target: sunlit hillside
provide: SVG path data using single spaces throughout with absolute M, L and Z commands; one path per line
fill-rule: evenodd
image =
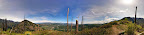
M 63 24 L 52 24 L 48 25 L 50 24 L 45 25 L 47 24 L 42 25 L 40 24 L 42 26 L 38 26 L 39 24 L 35 24 L 27 20 L 25 20 L 21 22 L 13 28 L 12 29 L 10 28 L 6 30 L 8 31 L 2 31 L 2 28 L 0 28 L 1 31 L 0 34 L 15 35 L 21 35 L 19 34 L 23 35 L 31 33 L 29 34 L 34 35 L 121 35 L 119 34 L 124 35 L 129 35 L 136 34 L 134 35 L 138 34 L 143 33 L 144 29 L 142 26 L 136 24 L 131 21 L 129 21 L 129 18 L 124 18 L 121 20 L 113 21 L 102 25 L 98 24 L 97 25 L 95 24 L 86 24 L 85 23 L 84 28 L 82 31 L 80 26 L 82 25 L 79 26 L 79 32 L 76 33 L 75 31 L 76 29 L 75 24 L 73 27 L 72 32 L 68 31 L 70 32 L 66 32 L 66 26 L 63 26 Z M 53 28 L 55 29 L 51 28 L 51 26 L 55 26 L 59 28 Z M 25 24 L 22 22 L 27 22 Z M 48 26 L 46 28 L 43 26 Z M 64 31 L 63 29 L 64 27 Z M 58 25 L 60 26 L 57 26 Z

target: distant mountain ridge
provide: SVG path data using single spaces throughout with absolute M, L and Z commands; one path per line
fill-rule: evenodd
M 136 19 L 137 22 L 135 23 L 140 24 L 144 24 L 144 18 L 136 18 Z M 120 20 L 128 19 L 126 20 L 131 21 L 134 23 L 135 19 L 134 17 L 133 17 L 125 17 Z
M 111 22 L 107 23 L 97 28 L 95 27 L 95 28 L 92 28 L 87 30 L 83 30 L 81 31 L 82 34 L 79 34 L 79 35 L 136 35 L 142 32 L 144 29 L 143 29 L 144 27 L 142 27 L 143 25 L 141 25 L 142 24 L 144 23 L 142 22 L 144 20 L 143 18 L 137 18 L 137 22 L 138 24 L 134 24 L 134 18 L 131 17 L 125 17 L 119 20 L 116 20 L 116 21 L 111 21 Z M 135 32 L 138 32 L 138 33 L 135 33 Z M 140 24 L 140 25 L 139 24 Z M 140 25 L 141 25 L 141 26 Z
M 36 24 L 31 22 L 27 20 L 25 20 L 21 22 L 16 22 L 8 20 L 7 19 L 8 23 L 8 27 L 11 29 L 13 26 L 13 32 L 20 32 L 21 33 L 25 31 L 33 31 L 40 29 L 55 30 L 65 30 L 66 26 L 67 23 L 36 23 Z M 105 24 L 84 24 L 86 29 L 87 28 L 99 27 Z M 130 17 L 125 17 L 120 20 L 123 20 L 128 19 L 126 20 L 130 21 L 134 23 L 134 19 L 136 18 Z M 144 24 L 144 21 L 143 23 L 144 19 L 142 18 L 137 18 L 137 24 Z M 0 28 L 2 28 L 2 21 L 5 19 L 0 19 Z M 75 23 L 73 23 L 73 28 L 75 28 Z M 25 30 L 24 30 L 23 26 L 24 27 L 28 27 L 24 29 L 27 29 Z M 72 23 L 69 23 L 69 28 L 71 25 L 70 24 Z M 79 24 L 79 28 L 81 25 L 82 24 Z M 26 22 L 28 24 L 23 23 Z M 144 25 L 141 26 L 144 27 Z M 118 19 L 118 21 L 119 21 L 119 20 Z M 113 22 L 113 21 L 112 20 L 112 22 Z M 25 25 L 27 26 L 24 26 Z M 39 26 L 38 27 L 38 25 L 39 25 Z M 107 27 L 107 26 L 106 25 L 106 27 Z M 40 27 L 41 27 L 42 28 L 40 28 Z

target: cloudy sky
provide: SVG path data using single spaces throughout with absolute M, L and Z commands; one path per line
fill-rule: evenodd
M 85 25 L 86 23 L 88 24 L 89 22 L 89 24 L 93 23 L 97 24 L 99 23 L 110 22 L 110 21 L 122 19 L 124 17 L 134 17 L 135 7 L 138 6 L 138 16 L 136 17 L 144 18 L 143 9 L 144 9 L 144 0 L 0 0 L 0 18 L 3 19 L 7 18 L 8 20 L 12 20 L 17 22 L 18 20 L 18 22 L 23 21 L 24 15 L 24 14 L 26 15 L 26 19 L 31 21 L 35 23 L 48 22 L 64 23 L 67 22 L 67 11 L 68 7 L 70 11 L 69 12 L 69 21 L 70 23 L 73 16 L 73 21 L 74 23 L 77 18 L 79 21 L 81 21 L 81 17 L 83 16 L 84 17 L 84 21 Z M 77 17 L 79 16 L 79 19 Z

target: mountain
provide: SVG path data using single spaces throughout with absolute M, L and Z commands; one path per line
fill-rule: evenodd
M 144 18 L 136 18 L 136 19 L 137 22 L 135 23 L 140 24 L 144 24 Z M 134 24 L 135 18 L 131 17 L 125 17 L 121 20 L 126 19 L 129 21 L 132 21 Z
M 144 29 L 144 18 L 136 18 L 136 21 L 138 21 L 135 23 L 143 27 Z M 126 17 L 120 20 L 124 20 L 125 19 L 134 23 L 135 19 L 135 18 L 131 17 Z
M 120 20 L 114 21 L 113 21 L 109 23 L 103 24 L 84 24 L 84 28 L 87 30 L 84 31 L 82 30 L 83 33 L 89 33 L 87 32 L 93 33 L 102 33 L 102 32 L 106 34 L 109 34 L 113 32 L 117 32 L 115 34 L 125 33 L 128 31 L 125 29 L 129 29 L 128 28 L 132 23 L 132 27 L 134 25 L 141 27 L 141 25 L 144 29 L 144 21 L 143 23 L 144 19 L 142 18 L 137 18 L 137 24 L 134 24 L 134 18 L 130 17 L 125 17 Z M 52 30 L 65 31 L 66 29 L 66 25 L 68 24 L 64 23 L 35 23 L 37 24 L 30 22 L 32 21 L 25 20 L 21 22 L 16 22 L 8 20 L 7 19 L 9 28 L 12 28 L 12 32 L 18 33 L 22 33 L 26 31 L 32 31 L 47 30 Z M 73 29 L 71 30 L 75 31 L 75 24 L 73 24 Z M 79 24 L 79 29 L 81 32 L 81 24 Z M 69 22 L 69 30 L 71 25 Z M 1 22 L 3 19 L 0 19 Z M 138 30 L 135 31 L 138 32 Z M 112 31 L 107 31 L 110 30 Z M 1 23 L 0 25 L 2 25 Z M 102 34 L 98 34 L 100 35 Z M 93 32 L 94 31 L 96 32 Z
M 68 35 L 72 34 L 70 35 L 136 35 L 143 32 L 144 30 L 144 28 L 141 26 L 139 25 L 143 24 L 141 21 L 141 24 L 135 24 L 134 22 L 134 18 L 128 17 L 124 17 L 126 18 L 123 18 L 120 20 L 111 21 L 111 22 L 104 24 L 84 24 L 84 29 L 81 30 L 81 24 L 79 24 L 79 32 L 77 34 L 73 34 L 75 33 L 75 24 L 73 24 L 73 27 L 72 32 L 65 32 L 66 30 L 66 23 L 40 23 L 36 24 L 31 22 L 32 21 L 25 20 L 21 22 L 18 24 L 17 24 L 14 26 L 13 27 L 11 30 L 12 30 L 12 33 L 20 33 L 21 34 L 25 32 L 26 31 L 27 32 L 28 31 L 34 33 L 32 34 L 43 35 L 61 35 L 59 34 L 64 35 L 70 34 Z M 138 21 L 136 22 L 139 22 L 139 20 L 144 20 L 141 18 L 137 18 Z M 69 25 L 69 30 L 70 28 L 70 23 Z
M 26 31 L 37 31 L 42 30 L 41 26 L 40 28 L 39 25 L 31 22 L 27 20 L 23 20 L 25 21 L 20 22 L 20 24 L 17 24 L 14 28 L 13 26 L 12 32 L 20 33 L 24 33 Z
M 79 32 L 78 35 L 136 35 L 142 32 L 143 30 L 144 32 L 144 27 L 143 29 L 140 25 L 133 23 L 131 19 L 129 18 L 125 18 L 120 20 L 110 22 L 101 26 L 97 28 L 95 27 L 90 29 L 86 29 Z M 130 22 L 130 20 L 131 20 L 131 21 Z

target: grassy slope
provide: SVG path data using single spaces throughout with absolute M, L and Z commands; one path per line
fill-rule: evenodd
M 104 25 L 98 28 L 94 28 L 87 30 L 80 31 L 80 33 L 78 34 L 83 35 L 117 35 L 121 33 L 127 34 L 131 33 L 129 34 L 138 34 L 138 31 L 142 29 L 142 27 L 129 21 L 125 20 L 120 20 L 118 21 L 114 21 Z
M 138 25 L 131 22 L 131 21 L 124 20 L 120 20 L 118 21 L 114 21 L 107 24 L 105 24 L 97 28 L 95 27 L 90 29 L 86 29 L 81 31 L 78 31 L 80 32 L 76 34 L 73 32 L 67 32 L 52 30 L 47 30 L 39 31 L 35 31 L 31 32 L 32 34 L 37 35 L 117 35 L 121 33 L 128 34 L 129 35 L 136 34 L 141 31 L 138 31 L 142 29 L 142 27 Z M 11 33 L 14 34 L 18 34 L 16 33 Z

